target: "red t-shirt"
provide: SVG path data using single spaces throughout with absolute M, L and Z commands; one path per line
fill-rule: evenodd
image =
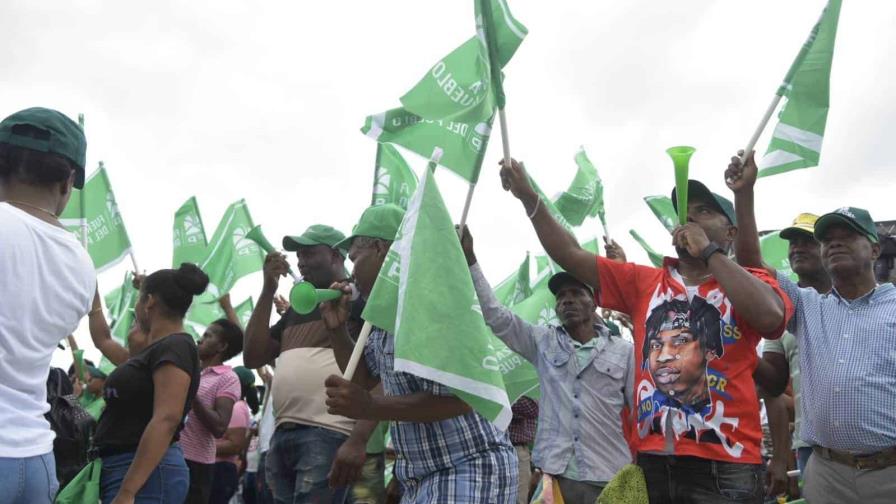
M 663 453 L 742 463 L 760 463 L 761 432 L 758 400 L 752 375 L 757 362 L 756 347 L 762 336 L 744 322 L 738 322 L 736 311 L 716 280 L 711 278 L 701 285 L 686 288 L 677 269 L 678 259 L 667 258 L 662 269 L 636 265 L 631 263 L 621 264 L 598 256 L 597 263 L 600 285 L 597 301 L 600 306 L 631 315 L 634 327 L 635 381 L 633 404 L 637 404 L 636 421 L 631 439 L 637 452 Z M 792 305 L 775 280 L 762 269 L 746 269 L 749 273 L 771 286 L 785 303 L 787 318 L 792 314 Z M 781 334 L 786 324 L 782 324 L 777 336 Z

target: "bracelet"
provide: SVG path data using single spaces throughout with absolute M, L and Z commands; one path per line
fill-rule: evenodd
M 539 208 L 541 200 L 540 196 L 537 200 L 535 207 L 532 212 L 528 216 L 529 220 L 533 219 L 537 212 Z

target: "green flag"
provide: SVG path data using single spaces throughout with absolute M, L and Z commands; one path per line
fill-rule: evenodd
M 177 268 L 184 262 L 199 264 L 205 257 L 208 242 L 195 196 L 191 196 L 177 211 L 174 218 L 173 233 L 173 267 Z
M 396 149 L 390 144 L 378 143 L 375 165 L 374 187 L 372 197 L 372 205 L 379 205 L 391 203 L 406 209 L 410 197 L 416 189 L 418 182 L 417 177 Z
M 124 347 L 128 347 L 128 334 L 136 321 L 134 309 L 138 298 L 139 291 L 133 287 L 133 276 L 131 272 L 126 272 L 122 284 L 104 296 L 107 309 L 107 319 L 110 327 L 111 337 Z M 116 366 L 104 357 L 100 360 L 99 369 L 108 374 Z
M 677 213 L 674 208 L 672 200 L 667 196 L 648 196 L 643 198 L 645 202 L 664 227 L 671 233 L 678 225 L 678 220 Z
M 509 60 L 519 46 L 527 32 L 526 28 L 513 18 L 504 0 L 475 0 L 477 34 L 435 64 L 419 82 L 401 98 L 402 105 L 408 110 L 428 119 L 452 120 L 470 123 L 477 123 L 488 120 L 494 113 L 496 106 L 503 109 L 503 92 L 501 83 L 500 70 Z
M 87 249 L 96 270 L 100 272 L 118 263 L 131 251 L 131 244 L 120 214 L 116 202 L 106 170 L 102 164 L 86 181 L 83 188 L 83 209 L 81 202 L 81 190 L 73 189 L 73 193 L 59 221 L 81 241 L 80 226 L 82 217 L 86 218 L 88 231 L 87 240 Z
M 774 231 L 764 235 L 760 239 L 760 250 L 764 262 L 776 270 L 786 275 L 794 281 L 798 280 L 797 276 L 793 271 L 790 265 L 789 256 L 789 242 L 779 236 L 778 231 Z
M 379 142 L 393 143 L 409 150 L 427 159 L 431 159 L 436 148 L 442 150 L 439 164 L 473 183 L 477 181 L 491 130 L 491 118 L 480 122 L 466 123 L 447 120 L 427 120 L 401 107 L 367 117 L 364 125 L 361 129 L 362 133 Z
M 634 230 L 630 230 L 629 232 L 632 237 L 638 242 L 648 255 L 649 259 L 654 266 L 660 268 L 664 261 L 663 255 L 657 252 Z
M 541 201 L 540 205 L 544 206 L 544 210 L 548 211 L 559 224 L 571 232 L 574 226 L 569 222 L 561 211 L 557 207 L 551 199 L 547 197 L 540 187 L 531 175 L 527 173 L 530 184 L 535 192 L 537 193 Z
M 209 244 L 207 254 L 200 268 L 209 276 L 210 282 L 203 299 L 206 301 L 217 300 L 231 289 L 238 279 L 262 269 L 265 256 L 263 252 L 255 242 L 244 237 L 254 226 L 246 201 L 241 199 L 228 207 Z
M 235 307 L 234 306 L 234 310 L 240 323 L 243 328 L 247 327 L 250 318 L 254 309 L 254 303 L 251 296 Z
M 580 148 L 575 157 L 578 168 L 577 172 L 568 189 L 558 197 L 555 203 L 556 207 L 572 225 L 578 226 L 582 224 L 586 217 L 600 216 L 601 221 L 605 223 L 605 217 L 603 197 L 603 185 L 596 169 L 588 158 L 584 148 Z
M 778 114 L 779 120 L 767 151 L 761 162 L 760 177 L 818 165 L 829 105 L 830 73 L 841 4 L 841 0 L 830 0 L 795 59 L 777 93 L 787 100 Z
M 506 307 L 511 307 L 532 295 L 530 283 L 530 257 L 528 251 L 523 262 L 515 273 L 497 285 L 494 290 L 496 298 Z
M 452 219 L 445 206 L 431 171 L 426 169 L 421 184 L 411 201 L 397 236 L 389 252 L 365 307 L 363 318 L 376 326 L 393 333 L 395 340 L 395 371 L 410 373 L 451 387 L 457 396 L 501 429 L 506 429 L 511 417 L 510 405 L 491 334 L 484 322 L 465 258 L 460 246 Z
M 198 341 L 208 326 L 218 319 L 227 319 L 226 313 L 217 301 L 209 302 L 205 302 L 205 296 L 195 296 L 191 305 L 187 313 L 184 318 L 184 328 L 186 332 L 190 334 Z

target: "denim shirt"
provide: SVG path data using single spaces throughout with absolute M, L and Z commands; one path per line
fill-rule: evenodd
M 622 409 L 633 395 L 634 360 L 632 344 L 618 337 L 611 337 L 604 326 L 596 326 L 597 335 L 591 355 L 580 364 L 572 338 L 562 327 L 538 326 L 528 323 L 499 303 L 478 265 L 472 265 L 471 272 L 485 321 L 499 339 L 534 365 L 538 371 L 541 390 L 540 409 L 533 460 L 546 474 L 563 475 L 573 456 L 579 479 L 587 481 L 607 482 L 625 465 L 632 462 L 631 453 L 623 432 Z

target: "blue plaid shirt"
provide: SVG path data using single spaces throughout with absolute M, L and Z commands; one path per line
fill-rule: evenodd
M 896 288 L 889 283 L 878 286 L 868 294 L 851 301 L 844 298 L 834 289 L 831 293 L 821 294 L 810 288 L 801 288 L 779 271 L 778 278 L 781 287 L 793 301 L 795 312 L 787 327 L 798 339 L 800 357 L 802 422 L 800 436 L 808 444 L 861 454 L 872 453 L 896 446 Z
M 421 423 L 411 422 L 391 422 L 390 434 L 396 451 L 395 475 L 403 485 L 403 502 L 440 502 L 512 504 L 516 502 L 518 471 L 517 457 L 507 435 L 477 413 L 473 412 L 464 415 L 436 422 Z M 365 360 L 371 373 L 381 380 L 385 395 L 394 396 L 425 392 L 439 396 L 454 396 L 449 388 L 435 382 L 394 370 L 394 336 L 380 329 L 374 327 L 365 348 Z

